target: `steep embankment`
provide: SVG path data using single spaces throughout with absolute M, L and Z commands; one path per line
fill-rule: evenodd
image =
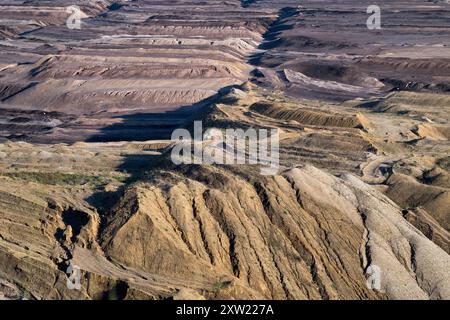
M 448 272 L 450 261 L 449 255 L 430 241 L 403 218 L 400 208 L 385 196 L 350 175 L 337 178 L 310 166 L 299 167 L 270 178 L 250 178 L 245 169 L 237 172 L 205 166 L 183 168 L 178 173 L 171 170 L 152 175 L 151 182 L 141 182 L 127 189 L 119 202 L 107 216 L 98 235 L 99 219 L 94 212 L 75 203 L 71 207 L 61 208 L 62 197 L 51 208 L 43 200 L 46 195 L 32 188 L 32 196 L 17 194 L 14 202 L 20 204 L 13 213 L 9 207 L 1 211 L 4 220 L 0 250 L 2 257 L 2 279 L 14 285 L 19 295 L 38 298 L 102 297 L 131 298 L 160 298 L 188 294 L 192 297 L 219 298 L 298 299 L 362 299 L 387 297 L 393 299 L 450 298 Z M 63 272 L 70 261 L 83 269 L 82 292 L 65 290 Z M 370 265 L 381 269 L 381 294 L 367 288 L 365 273 Z M 0 196 L 4 207 L 12 195 L 4 189 Z M 83 215 L 85 224 L 73 225 L 74 214 Z M 31 274 L 40 274 L 38 283 Z M 59 261 L 55 252 L 61 252 Z

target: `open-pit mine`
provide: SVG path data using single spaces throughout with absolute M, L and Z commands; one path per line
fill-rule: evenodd
M 450 299 L 450 5 L 447 1 L 407 0 L 378 0 L 381 28 L 367 28 L 369 0 L 305 1 L 283 0 L 118 0 L 0 0 L 0 299 L 116 299 L 123 300 L 195 299 L 306 300 Z M 172 154 L 181 142 L 171 139 L 175 129 L 194 130 L 194 121 L 219 130 L 279 130 L 279 167 L 275 175 L 261 175 L 260 164 L 173 163 Z M 194 142 L 210 146 L 213 139 Z

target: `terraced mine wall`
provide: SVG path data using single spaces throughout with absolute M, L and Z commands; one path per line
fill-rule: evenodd
M 2 53 L 0 60 L 0 101 L 5 118 L 0 125 L 1 135 L 8 139 L 39 142 L 146 140 L 166 138 L 172 130 L 180 126 L 225 88 L 243 83 L 250 78 L 259 85 L 282 90 L 293 96 L 339 101 L 360 97 L 380 96 L 391 90 L 407 90 L 447 93 L 450 70 L 447 49 L 449 41 L 444 2 L 437 5 L 420 1 L 380 1 L 383 8 L 383 33 L 365 29 L 367 1 L 356 4 L 352 1 L 324 2 L 305 1 L 299 5 L 298 1 L 215 1 L 201 2 L 175 1 L 168 6 L 159 1 L 112 2 L 102 1 L 90 4 L 82 1 L 25 2 L 17 0 L 0 3 L 5 21 L 0 32 Z M 78 4 L 84 15 L 80 29 L 68 29 L 66 7 Z M 404 26 L 421 23 L 425 17 L 428 25 L 421 28 Z M 417 57 L 418 46 L 428 50 L 424 57 Z M 9 24 L 13 18 L 21 23 Z
M 0 99 L 5 118 L 1 124 L 3 137 L 12 139 L 39 142 L 146 140 L 170 136 L 170 132 L 184 122 L 222 89 L 245 82 L 252 68 L 247 62 L 248 56 L 254 52 L 262 40 L 262 35 L 276 16 L 276 10 L 243 8 L 239 1 L 210 1 L 206 2 L 174 1 L 168 6 L 159 1 L 140 1 L 118 5 L 107 1 L 91 5 L 79 1 L 80 8 L 86 15 L 79 29 L 68 29 L 65 18 L 68 1 L 26 3 L 22 1 L 0 3 L 2 17 L 21 21 L 20 27 L 6 29 L 0 34 L 3 39 L 0 67 Z M 33 19 L 23 20 L 27 14 Z M 71 1 L 71 5 L 78 5 L 77 1 Z
M 381 8 L 381 29 L 369 30 L 366 24 L 369 16 L 366 12 L 368 7 L 374 4 L 370 1 L 344 1 L 281 1 L 277 3 L 282 7 L 279 17 L 265 34 L 265 40 L 259 48 L 268 49 L 254 55 L 251 60 L 253 64 L 260 67 L 256 81 L 277 87 L 297 97 L 318 98 L 333 101 L 343 101 L 358 97 L 366 98 L 394 90 L 447 93 L 450 73 L 448 14 L 449 4 L 445 1 L 377 1 L 376 5 Z M 266 8 L 273 7 L 273 1 L 261 0 L 252 2 L 251 8 Z
M 301 1 L 285 0 L 218 1 L 156 0 L 83 2 L 70 0 L 44 1 L 0 0 L 0 299 L 438 299 L 450 299 L 450 96 L 448 92 L 450 5 L 440 1 L 378 1 L 383 11 L 382 30 L 369 30 L 366 25 L 368 1 Z M 176 142 L 169 140 L 172 130 L 182 125 L 191 130 L 193 118 L 199 118 L 207 129 L 279 129 L 279 168 L 273 176 L 261 175 L 257 164 L 176 164 L 170 156 Z M 84 14 L 80 29 L 68 29 L 66 8 L 77 3 Z M 80 289 L 72 291 L 66 283 L 72 266 L 80 267 Z M 367 286 L 373 270 L 381 271 L 378 288 Z M 200 143 L 212 146 L 213 140 L 207 138 Z

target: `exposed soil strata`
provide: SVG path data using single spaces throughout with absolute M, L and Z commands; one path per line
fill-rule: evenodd
M 93 5 L 80 5 L 81 10 L 87 14 L 80 30 L 68 30 L 66 24 L 65 1 L 60 1 L 56 7 L 47 12 L 47 7 L 34 7 L 17 0 L 17 6 L 4 6 L 10 18 L 22 19 L 22 13 L 34 10 L 49 17 L 47 22 L 35 18 L 41 25 L 21 33 L 21 39 L 7 42 L 9 51 L 22 55 L 34 55 L 27 64 L 10 64 L 7 69 L 0 71 L 0 99 L 6 108 L 29 111 L 37 110 L 77 116 L 77 120 L 47 130 L 21 131 L 19 127 L 10 127 L 4 136 L 35 142 L 52 142 L 58 140 L 65 142 L 109 140 L 129 140 L 140 131 L 152 128 L 160 133 L 134 140 L 156 139 L 169 136 L 173 128 L 182 124 L 196 108 L 190 107 L 215 96 L 221 88 L 241 83 L 247 79 L 251 68 L 246 62 L 247 58 L 256 48 L 269 24 L 276 15 L 270 10 L 254 10 L 240 8 L 238 0 L 229 2 L 213 1 L 198 3 L 179 1 L 170 5 L 171 14 L 167 15 L 167 8 L 156 1 L 147 1 L 115 3 L 106 1 Z M 115 119 L 125 119 L 112 135 L 101 131 Z M 164 120 L 158 121 L 158 114 L 172 112 L 170 126 L 164 128 Z M 139 121 L 129 125 L 125 118 L 133 115 Z M 5 64 L 10 62 L 10 58 L 5 56 Z
M 382 1 L 382 30 L 368 31 L 366 25 L 368 1 L 299 1 L 178 0 L 169 2 L 156 0 L 116 1 L 42 1 L 0 0 L 0 281 L 0 299 L 334 299 L 450 299 L 450 209 L 450 131 L 449 60 L 449 4 L 420 1 Z M 177 127 L 193 131 L 195 120 L 202 121 L 203 129 L 279 129 L 279 170 L 272 176 L 261 175 L 263 164 L 174 164 L 170 155 L 181 143 L 169 139 Z M 81 30 L 66 29 L 67 6 L 76 4 L 84 12 Z M 68 267 L 81 268 L 81 290 L 68 290 Z M 380 271 L 380 288 L 371 289 L 366 280 L 374 270 Z M 205 146 L 215 143 L 210 136 L 195 144 Z M 249 146 L 242 154 L 251 157 Z
M 366 21 L 369 16 L 365 10 L 374 3 L 367 1 L 354 2 L 350 0 L 337 2 L 329 1 L 304 1 L 300 4 L 296 1 L 284 1 L 278 5 L 284 7 L 278 21 L 271 26 L 265 36 L 265 42 L 259 47 L 267 51 L 255 55 L 251 62 L 262 69 L 267 68 L 297 74 L 303 81 L 299 81 L 292 77 L 277 76 L 274 80 L 271 76 L 259 80 L 267 85 L 284 88 L 289 93 L 296 96 L 321 98 L 334 101 L 340 101 L 356 97 L 366 97 L 375 96 L 390 90 L 397 90 L 435 92 L 448 92 L 449 43 L 448 38 L 449 29 L 447 24 L 449 6 L 447 2 L 401 1 L 378 1 L 382 14 L 382 30 L 367 30 Z M 251 4 L 251 9 L 273 7 L 273 1 L 263 0 Z

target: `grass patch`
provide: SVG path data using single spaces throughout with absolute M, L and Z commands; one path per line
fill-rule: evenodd
M 0 175 L 16 179 L 24 180 L 42 184 L 53 185 L 78 186 L 83 185 L 88 185 L 93 187 L 97 187 L 108 184 L 113 181 L 117 181 L 122 183 L 126 181 L 127 178 L 123 176 L 119 176 L 109 177 L 92 175 L 74 174 L 65 173 L 59 172 L 0 172 Z
M 229 286 L 232 283 L 229 281 L 218 281 L 213 284 L 213 291 L 217 293 L 218 292 L 223 289 Z

